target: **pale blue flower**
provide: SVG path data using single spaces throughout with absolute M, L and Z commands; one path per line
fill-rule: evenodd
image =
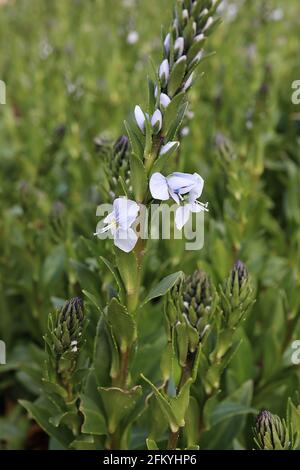
M 135 202 L 124 197 L 119 197 L 113 201 L 113 211 L 102 220 L 107 225 L 94 234 L 97 235 L 102 234 L 108 231 L 112 233 L 114 239 L 114 243 L 118 248 L 127 253 L 133 250 L 139 237 L 131 227 L 136 220 L 139 210 L 139 205 Z
M 197 173 L 192 174 L 176 172 L 166 177 L 159 173 L 155 173 L 151 176 L 149 185 L 151 194 L 154 199 L 163 200 L 163 201 L 167 200 L 171 197 L 180 207 L 176 210 L 175 221 L 176 227 L 180 230 L 184 226 L 192 212 L 199 212 L 207 210 L 207 206 L 197 200 L 201 195 L 203 190 L 204 182 L 203 178 Z

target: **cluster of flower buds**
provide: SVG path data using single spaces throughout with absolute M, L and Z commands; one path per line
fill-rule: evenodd
M 165 308 L 167 320 L 169 339 L 171 340 L 172 335 L 175 335 L 175 342 L 178 353 L 179 364 L 184 367 L 189 356 L 196 352 L 200 343 L 204 338 L 206 333 L 210 327 L 210 321 L 215 311 L 217 297 L 211 284 L 205 272 L 197 269 L 191 276 L 187 276 L 178 281 L 171 291 L 168 293 Z
M 46 347 L 48 352 L 48 356 L 57 373 L 63 375 L 67 373 L 71 374 L 74 370 L 76 366 L 80 345 L 82 341 L 84 322 L 84 313 L 83 302 L 81 298 L 77 297 L 66 302 L 64 306 L 59 310 L 49 315 L 48 324 L 48 331 L 45 337 Z
M 193 83 L 195 70 L 203 58 L 203 47 L 207 37 L 220 21 L 214 18 L 220 0 L 179 0 L 176 5 L 173 21 L 169 31 L 163 38 L 163 59 L 158 68 L 155 82 L 149 88 L 149 101 L 148 112 L 144 112 L 140 106 L 136 106 L 134 115 L 136 123 L 142 134 L 146 136 L 146 146 L 150 145 L 144 156 L 147 160 L 147 153 L 151 154 L 149 169 L 146 160 L 146 167 L 148 171 L 156 157 L 168 152 L 172 146 L 175 151 L 180 143 L 173 140 L 178 129 L 182 124 L 187 109 L 185 95 Z
M 112 193 L 116 193 L 119 183 L 119 178 L 121 177 L 126 185 L 126 187 L 130 187 L 130 180 L 129 153 L 129 140 L 127 136 L 121 135 L 114 144 L 113 149 L 112 155 L 109 162 L 110 176 L 110 185 Z
M 241 261 L 237 261 L 234 266 L 221 292 L 222 307 L 225 317 L 226 327 L 235 329 L 242 320 L 246 318 L 246 316 L 254 302 L 254 289 L 245 264 Z
M 161 92 L 170 99 L 180 90 L 187 91 L 193 82 L 193 73 L 203 56 L 203 46 L 207 37 L 218 23 L 218 20 L 213 18 L 220 1 L 209 0 L 205 1 L 201 0 L 182 0 L 176 3 L 175 15 L 170 32 L 164 37 L 164 59 L 159 68 L 159 76 L 161 88 Z
M 294 450 L 296 442 L 291 427 L 287 425 L 285 421 L 278 416 L 271 413 L 268 411 L 262 410 L 257 417 L 254 429 L 254 440 L 259 450 Z

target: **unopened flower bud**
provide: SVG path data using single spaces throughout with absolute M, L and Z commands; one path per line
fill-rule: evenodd
M 184 49 L 184 38 L 182 37 L 178 37 L 175 42 L 174 45 L 174 51 L 176 59 L 182 56 Z
M 151 124 L 153 129 L 154 134 L 156 134 L 161 130 L 162 126 L 162 115 L 161 111 L 157 109 L 154 113 L 151 120 Z
M 171 100 L 167 94 L 163 93 L 161 93 L 160 98 L 160 104 L 161 108 L 166 109 L 170 103 L 171 101 Z
M 247 269 L 245 265 L 242 261 L 238 260 L 235 264 L 231 272 L 232 284 L 232 290 L 234 287 L 234 285 L 236 278 L 238 283 L 240 290 L 241 288 L 243 283 L 248 277 L 248 273 Z
M 159 77 L 161 82 L 162 88 L 165 88 L 168 82 L 169 77 L 170 73 L 170 68 L 169 63 L 167 59 L 165 59 L 161 64 L 159 70 Z
M 168 33 L 165 38 L 164 42 L 164 46 L 166 54 L 169 55 L 170 51 L 170 37 L 171 39 L 170 33 Z
M 83 302 L 81 298 L 77 297 L 66 302 L 56 317 L 56 320 L 53 326 L 52 336 L 55 337 L 54 348 L 56 354 L 60 356 L 68 351 L 72 351 L 76 341 L 76 352 L 77 350 L 77 346 L 80 342 L 82 334 L 83 323 L 84 317 Z
M 234 266 L 221 292 L 222 306 L 225 318 L 226 326 L 235 329 L 248 313 L 254 302 L 254 291 L 250 277 L 244 264 L 239 260 Z
M 139 128 L 143 134 L 145 130 L 145 115 L 142 110 L 140 106 L 136 106 L 135 109 L 134 113 L 135 115 L 135 119 Z
M 291 450 L 294 445 L 294 441 L 291 429 L 288 428 L 284 420 L 283 420 L 278 416 L 271 413 L 268 411 L 264 410 L 259 413 L 257 417 L 254 430 L 254 439 L 257 446 L 260 450 Z

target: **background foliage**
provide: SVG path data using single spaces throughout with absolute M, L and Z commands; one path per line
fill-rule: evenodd
M 93 239 L 96 223 L 95 208 L 105 197 L 107 177 L 103 169 L 103 143 L 124 133 L 123 121 L 136 103 L 146 103 L 145 72 L 149 68 L 149 54 L 156 64 L 160 57 L 160 26 L 170 22 L 173 0 L 162 0 L 158 2 L 114 0 L 114 9 L 107 0 L 13 0 L 0 7 L 0 77 L 7 84 L 7 104 L 0 107 L 0 247 L 0 336 L 7 344 L 7 365 L 0 365 L 0 447 L 6 449 L 59 447 L 57 438 L 47 439 L 19 404 L 18 399 L 35 400 L 39 393 L 45 356 L 43 339 L 49 312 L 85 290 L 93 294 L 103 307 L 111 289 L 112 278 L 99 256 L 106 254 L 110 245 Z M 201 67 L 204 74 L 191 91 L 193 118 L 189 123 L 190 133 L 183 140 L 179 171 L 198 171 L 205 179 L 204 199 L 209 201 L 210 211 L 206 219 L 205 245 L 201 252 L 185 252 L 180 244 L 162 242 L 150 244 L 144 285 L 150 290 L 152 284 L 172 272 L 181 270 L 190 274 L 198 267 L 209 273 L 216 285 L 222 282 L 238 258 L 245 262 L 257 288 L 257 301 L 240 334 L 242 344 L 223 376 L 219 403 L 212 403 L 200 446 L 208 449 L 253 448 L 253 414 L 264 407 L 284 418 L 288 399 L 299 390 L 299 367 L 291 365 L 291 342 L 300 338 L 300 108 L 291 103 L 291 83 L 300 77 L 298 32 L 300 24 L 298 0 L 240 0 L 226 3 L 221 13 L 224 21 L 208 42 L 208 50 L 218 52 Z M 141 313 L 143 350 L 132 366 L 155 382 L 159 380 L 159 362 L 164 343 L 161 301 L 146 306 Z M 91 348 L 98 312 L 90 303 L 87 348 Z M 129 45 L 127 36 L 133 30 L 140 34 L 137 42 Z M 136 431 L 132 446 L 141 446 L 144 436 Z M 145 357 L 150 354 L 153 360 L 143 371 Z

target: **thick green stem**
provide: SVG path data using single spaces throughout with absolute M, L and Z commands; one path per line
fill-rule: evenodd
M 169 438 L 167 449 L 170 450 L 176 450 L 179 437 L 180 431 L 180 429 L 178 429 L 178 431 L 170 433 Z

